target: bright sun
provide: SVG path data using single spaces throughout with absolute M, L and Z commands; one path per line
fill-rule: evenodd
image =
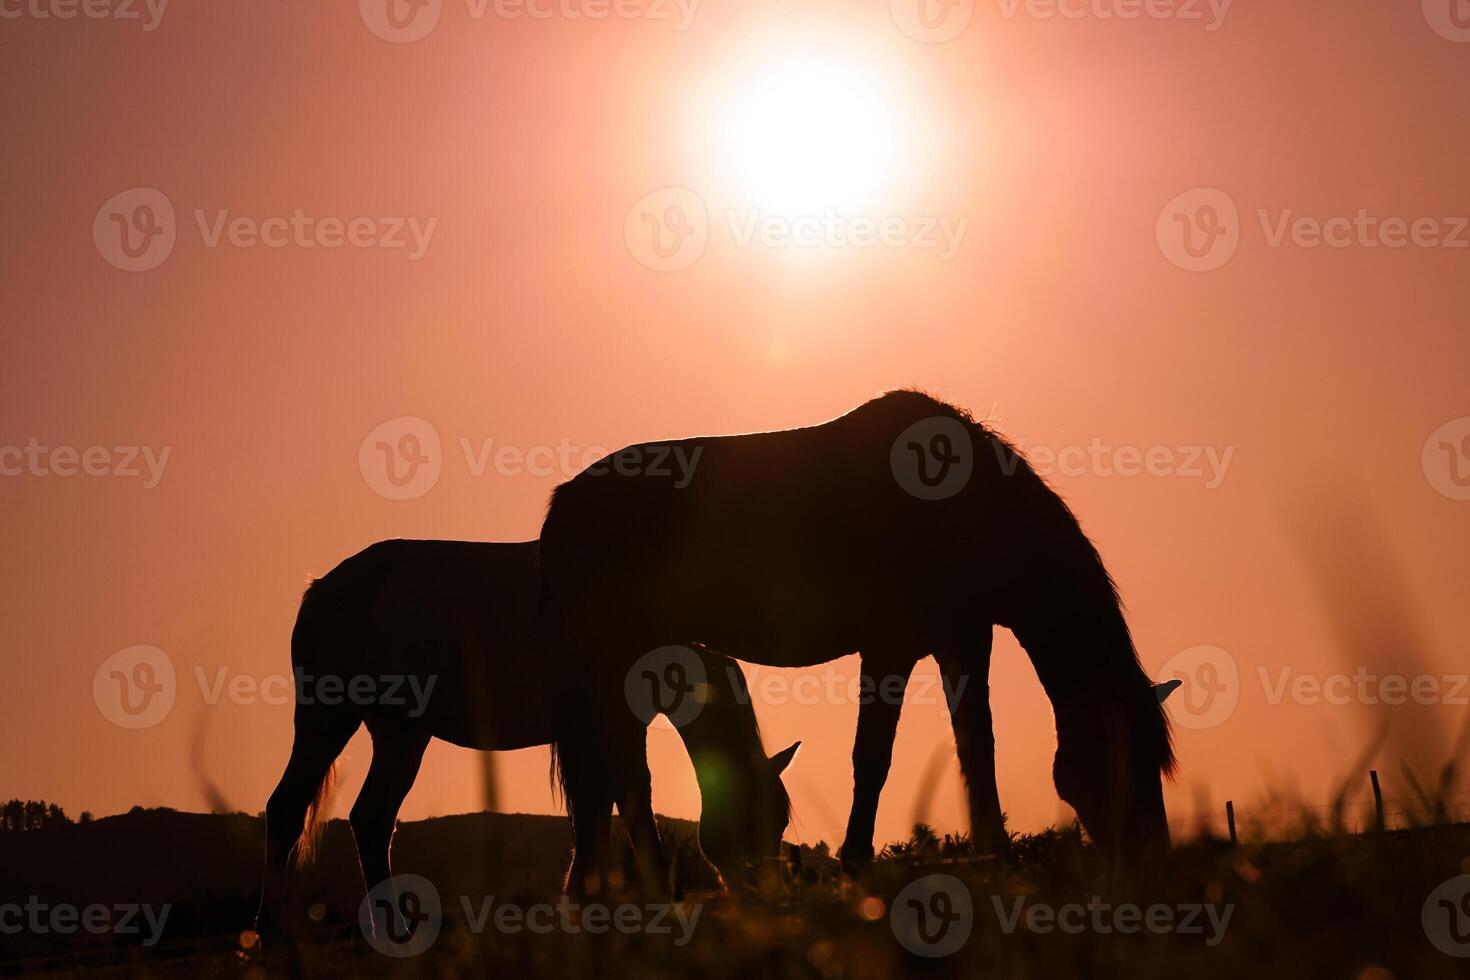
M 766 67 L 737 88 L 720 120 L 722 156 L 736 196 L 751 206 L 790 215 L 817 214 L 829 208 L 850 212 L 873 206 L 877 196 L 892 178 L 900 138 L 898 117 L 890 97 L 873 74 L 835 60 L 795 59 Z

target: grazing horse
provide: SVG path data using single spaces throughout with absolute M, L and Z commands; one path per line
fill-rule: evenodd
M 1053 773 L 1055 786 L 1099 846 L 1127 858 L 1169 841 L 1160 776 L 1173 774 L 1174 758 L 1162 697 L 1140 666 L 1113 581 L 1070 509 L 1009 443 L 962 410 L 916 391 L 894 391 L 822 425 L 785 431 L 639 444 L 614 453 L 556 489 L 541 533 L 545 652 L 568 674 L 584 676 L 584 702 L 555 748 L 567 794 L 616 794 L 639 847 L 657 843 L 639 732 L 616 707 L 629 664 L 662 644 L 701 642 L 741 660 L 779 667 L 811 666 L 860 651 L 864 690 L 898 693 L 861 700 L 854 749 L 854 797 L 842 853 L 849 868 L 870 862 L 877 801 L 889 770 L 904 685 L 918 659 L 933 654 L 945 682 L 976 847 L 1000 854 L 1008 845 L 996 788 L 988 673 L 993 625 L 1012 629 L 1032 661 L 1054 710 L 1058 744 Z
M 291 863 L 309 851 L 336 759 L 360 725 L 365 724 L 373 741 L 371 766 L 349 816 L 367 888 L 390 877 L 390 845 L 399 809 L 415 779 L 431 738 L 481 750 L 508 750 L 553 743 L 563 716 L 565 679 L 534 652 L 540 575 L 537 544 L 393 540 L 371 545 L 311 584 L 303 598 L 291 641 L 297 696 L 294 740 L 287 768 L 266 807 L 266 864 L 257 932 L 276 927 Z M 738 871 L 745 862 L 777 855 L 790 804 L 779 775 L 797 750 L 795 744 L 769 761 L 764 754 L 754 713 L 735 662 L 699 649 L 711 683 L 701 694 L 708 708 L 680 729 L 703 789 L 715 772 L 729 793 L 702 792 L 701 841 L 721 874 Z M 610 839 L 610 814 L 583 821 Z M 598 841 L 604 881 L 610 842 Z

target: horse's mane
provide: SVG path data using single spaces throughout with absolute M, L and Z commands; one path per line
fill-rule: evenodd
M 849 416 L 869 415 L 881 420 L 889 429 L 936 416 L 948 416 L 964 424 L 974 436 L 977 478 L 1005 479 L 1015 495 L 1010 497 L 1040 517 L 1035 523 L 1047 536 L 1047 543 L 1065 558 L 1067 568 L 1088 597 L 1115 615 L 1120 643 L 1115 645 L 1123 662 L 1105 665 L 1132 674 L 1124 689 L 1152 684 L 1140 660 L 1125 616 L 1125 607 L 1117 585 L 1094 544 L 1065 500 L 1029 463 L 1024 452 L 988 424 L 975 418 L 969 411 L 917 388 L 894 389 L 854 410 Z M 1155 699 L 1149 700 L 1150 710 L 1133 715 L 1139 722 L 1138 733 L 1154 745 L 1160 772 L 1172 778 L 1177 765 L 1171 726 L 1162 704 Z M 982 471 L 982 461 L 994 467 Z

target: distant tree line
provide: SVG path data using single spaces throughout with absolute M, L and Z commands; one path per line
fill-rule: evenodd
M 24 801 L 13 799 L 0 808 L 0 832 L 15 832 L 45 829 L 72 824 L 72 819 L 66 815 L 62 808 L 54 804 L 48 804 L 43 801 Z M 85 824 L 91 822 L 92 814 L 84 811 L 81 815 L 80 822 Z

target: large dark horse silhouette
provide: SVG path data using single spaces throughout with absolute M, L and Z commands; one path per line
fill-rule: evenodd
M 987 679 L 993 624 L 1011 628 L 1027 652 L 1054 707 L 1058 743 L 1054 785 L 1098 845 L 1123 856 L 1169 841 L 1160 774 L 1172 774 L 1174 759 L 1162 697 L 1140 666 L 1113 582 L 1073 514 L 1012 446 L 963 411 L 921 393 L 896 390 L 826 424 L 786 431 L 641 444 L 613 454 L 557 489 L 541 534 L 547 651 L 569 675 L 583 677 L 584 705 L 555 748 L 568 798 L 615 796 L 640 848 L 657 844 L 639 728 L 621 703 L 626 670 L 642 653 L 663 644 L 701 642 L 739 659 L 782 668 L 817 664 L 857 651 L 871 690 L 885 677 L 905 681 L 919 658 L 935 655 L 948 691 L 959 760 L 966 781 L 973 837 L 981 851 L 1000 852 L 1007 844 L 995 782 L 994 745 Z M 854 751 L 854 799 L 842 852 L 849 867 L 871 860 L 876 806 L 889 769 L 902 698 L 871 698 L 860 704 Z M 596 846 L 592 828 L 574 827 L 579 849 Z
M 503 750 L 550 744 L 565 716 L 568 678 L 535 652 L 540 566 L 537 543 L 501 544 L 469 542 L 396 540 L 380 542 L 347 559 L 307 589 L 290 642 L 297 686 L 294 742 L 286 769 L 266 807 L 266 864 L 257 931 L 269 933 L 277 927 L 290 865 L 309 850 L 337 756 L 363 723 L 373 742 L 371 767 L 349 817 L 368 889 L 390 877 L 390 845 L 399 809 L 413 783 L 432 737 L 474 749 Z M 732 875 L 752 861 L 777 856 L 789 815 L 789 799 L 779 776 L 796 752 L 796 744 L 767 760 L 738 664 L 703 649 L 690 649 L 710 678 L 703 711 L 678 727 L 701 786 L 700 846 L 722 874 Z M 606 811 L 581 820 L 597 834 L 597 871 L 607 880 L 611 813 Z

